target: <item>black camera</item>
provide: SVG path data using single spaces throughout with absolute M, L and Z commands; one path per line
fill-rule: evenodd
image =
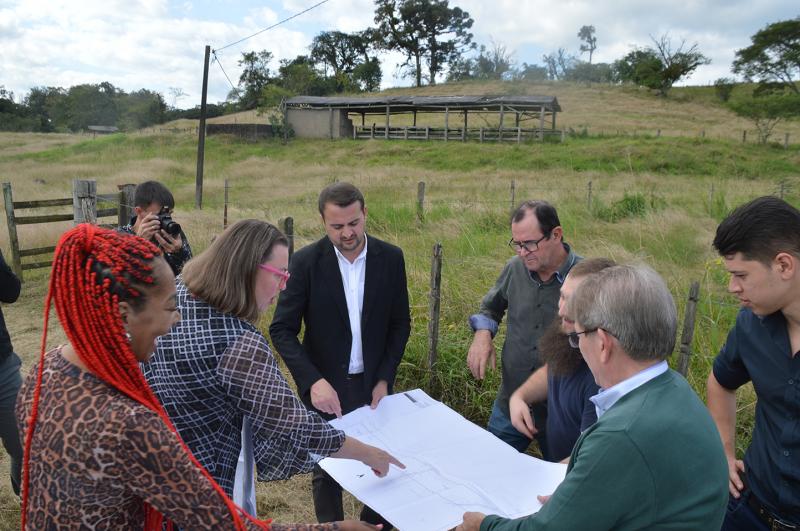
M 172 219 L 170 210 L 168 207 L 164 207 L 158 215 L 158 218 L 160 222 L 160 229 L 165 231 L 168 234 L 172 236 L 178 236 L 181 232 L 181 226 L 176 222 Z

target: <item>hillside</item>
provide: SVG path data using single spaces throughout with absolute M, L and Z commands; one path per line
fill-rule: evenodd
M 396 88 L 383 91 L 379 95 L 545 95 L 556 96 L 563 110 L 557 117 L 558 128 L 580 131 L 586 128 L 591 135 L 638 134 L 655 135 L 660 128 L 662 136 L 700 136 L 704 130 L 707 138 L 741 139 L 743 130 L 748 130 L 749 140 L 755 140 L 753 123 L 738 117 L 724 106 L 715 96 L 713 87 L 674 87 L 667 98 L 660 98 L 650 91 L 636 87 L 596 84 L 590 85 L 566 82 L 522 82 L 476 81 L 444 84 L 419 88 Z M 268 123 L 268 117 L 252 110 L 209 119 L 208 123 Z M 783 142 L 785 133 L 790 133 L 790 142 L 800 142 L 800 121 L 780 123 L 776 128 L 772 140 Z M 159 127 L 185 127 L 196 126 L 198 120 L 179 120 Z M 442 125 L 441 116 L 438 120 L 420 117 L 419 125 Z M 392 125 L 411 125 L 409 117 L 392 118 Z M 735 90 L 750 90 L 750 86 L 740 85 Z

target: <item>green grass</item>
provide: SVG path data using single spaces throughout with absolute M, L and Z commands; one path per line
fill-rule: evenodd
M 425 387 L 467 417 L 483 425 L 499 383 L 499 370 L 480 383 L 470 376 L 465 360 L 472 335 L 466 322 L 512 252 L 508 246 L 512 180 L 516 199 L 544 198 L 557 205 L 567 241 L 584 257 L 607 256 L 621 262 L 644 261 L 664 275 L 682 314 L 691 280 L 702 284 L 688 380 L 701 397 L 713 357 L 723 343 L 736 314 L 734 302 L 725 292 L 727 277 L 710 244 L 716 225 L 730 208 L 755 196 L 774 193 L 781 181 L 787 182 L 787 199 L 798 205 L 800 155 L 797 150 L 738 143 L 730 140 L 641 136 L 570 137 L 565 143 L 489 144 L 451 142 L 319 141 L 295 139 L 286 146 L 278 142 L 249 143 L 217 136 L 206 140 L 204 210 L 193 211 L 196 144 L 189 134 L 127 134 L 39 147 L 3 149 L 28 137 L 0 136 L 0 176 L 12 182 L 16 200 L 68 196 L 73 178 L 95 178 L 101 193 L 114 190 L 117 184 L 155 178 L 163 181 L 177 196 L 177 219 L 184 227 L 197 254 L 221 230 L 224 179 L 230 184 L 230 221 L 252 216 L 276 222 L 287 214 L 294 217 L 296 248 L 318 239 L 323 234 L 315 204 L 318 190 L 335 179 L 353 181 L 366 194 L 369 232 L 403 247 L 406 258 L 413 323 L 412 333 L 398 374 L 397 389 Z M 4 309 L 11 334 L 28 370 L 37 354 L 46 271 L 26 272 L 26 298 Z M 437 365 L 432 375 L 428 369 L 428 298 L 432 246 L 438 241 L 443 245 L 442 296 Z M 753 421 L 753 390 L 745 389 L 740 393 L 739 447 L 746 446 Z M 279 522 L 307 518 L 297 505 L 307 503 L 305 491 L 290 502 L 269 502 Z M 15 509 L 4 480 L 0 482 L 0 529 L 14 526 Z M 52 244 L 59 232 L 39 228 L 20 237 L 27 246 Z M 417 219 L 417 182 L 427 183 L 423 219 Z M 8 256 L 6 230 L 0 227 L 0 239 Z M 274 501 L 273 485 L 261 492 Z M 592 208 L 588 207 L 588 183 L 592 184 Z M 504 333 L 503 327 L 495 343 L 499 351 Z M 269 315 L 261 323 L 266 330 Z

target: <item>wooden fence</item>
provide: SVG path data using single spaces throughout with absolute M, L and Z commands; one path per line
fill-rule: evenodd
M 550 136 L 563 141 L 565 135 L 560 130 L 514 127 L 498 128 L 480 127 L 482 128 L 413 126 L 393 127 L 379 126 L 374 124 L 370 126 L 354 126 L 353 131 L 353 139 L 387 139 L 420 140 L 496 142 L 521 142 L 531 140 L 543 141 L 545 136 Z
M 51 266 L 53 258 L 41 256 L 53 254 L 56 245 L 33 248 L 22 248 L 18 237 L 17 226 L 72 221 L 76 224 L 85 222 L 96 223 L 99 218 L 116 217 L 118 222 L 101 224 L 105 227 L 115 227 L 127 224 L 132 216 L 133 206 L 133 192 L 136 186 L 132 184 L 120 185 L 118 193 L 104 194 L 97 194 L 96 180 L 73 180 L 73 197 L 30 201 L 14 201 L 11 183 L 3 183 L 4 202 L 12 260 L 11 266 L 16 275 L 23 281 L 23 271 Z M 53 213 L 41 215 L 18 215 L 17 210 L 38 209 L 69 206 L 73 207 L 73 213 Z M 25 257 L 34 257 L 34 261 L 22 262 Z M 98 210 L 98 202 L 105 207 Z

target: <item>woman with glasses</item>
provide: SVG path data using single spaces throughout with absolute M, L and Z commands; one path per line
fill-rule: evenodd
M 369 466 L 379 477 L 387 474 L 390 464 L 403 466 L 385 451 L 362 443 L 333 428 L 317 414 L 308 411 L 290 388 L 257 324 L 262 314 L 273 304 L 288 278 L 288 242 L 285 236 L 271 224 L 256 220 L 243 220 L 229 227 L 204 252 L 187 263 L 177 281 L 177 306 L 182 320 L 159 341 L 154 355 L 144 374 L 187 445 L 229 496 L 234 494 L 235 476 L 240 450 L 244 450 L 244 508 L 254 512 L 253 465 L 261 481 L 284 479 L 298 473 L 309 472 L 319 458 L 327 456 L 357 459 Z
M 298 524 L 282 525 L 258 520 L 238 508 L 182 441 L 164 409 L 144 378 L 139 365 L 151 357 L 156 340 L 181 318 L 176 309 L 174 276 L 161 251 L 153 244 L 138 237 L 83 224 L 63 234 L 56 249 L 45 308 L 42 347 L 38 364 L 31 371 L 18 396 L 16 412 L 24 447 L 21 524 L 22 530 L 67 529 L 139 529 L 161 531 L 166 520 L 185 529 L 268 529 L 284 531 L 335 529 L 375 529 L 365 524 L 352 521 L 326 526 Z M 68 342 L 45 353 L 51 302 L 55 304 L 58 317 Z

